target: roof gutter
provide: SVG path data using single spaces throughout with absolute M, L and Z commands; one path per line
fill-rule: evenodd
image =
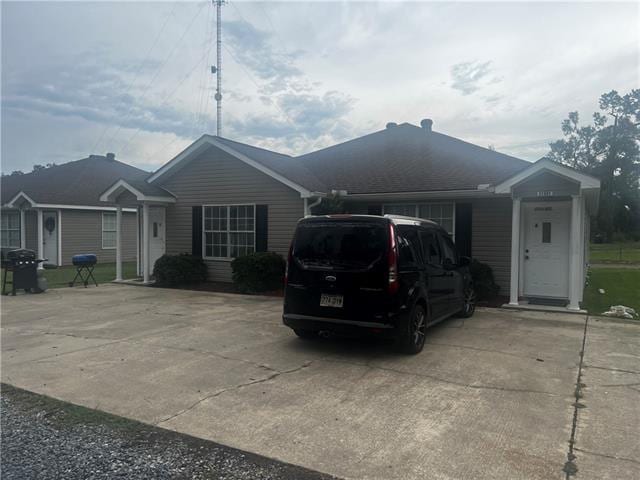
M 504 195 L 495 194 L 490 188 L 479 188 L 475 190 L 457 190 L 435 191 L 402 192 L 370 193 L 348 194 L 345 197 L 351 200 L 391 200 L 395 199 L 404 200 L 434 198 L 440 199 L 457 198 L 487 198 L 503 196 L 509 196 L 508 194 Z

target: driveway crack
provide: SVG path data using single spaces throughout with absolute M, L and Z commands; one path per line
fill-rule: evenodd
M 567 460 L 564 465 L 563 470 L 565 474 L 565 480 L 569 480 L 571 476 L 575 475 L 578 470 L 575 460 L 576 458 L 574 451 L 576 450 L 575 443 L 578 419 L 578 410 L 585 407 L 580 401 L 582 397 L 582 389 L 584 385 L 582 382 L 582 371 L 583 367 L 589 316 L 586 316 L 585 320 L 582 343 L 582 347 L 580 353 L 580 358 L 574 394 L 575 399 L 573 405 L 574 407 L 571 432 L 569 442 L 569 448 L 567 454 Z
M 635 464 L 640 465 L 640 461 L 634 459 L 612 455 L 600 453 L 582 449 L 575 447 L 574 450 L 588 455 L 592 455 L 605 458 L 621 461 L 630 462 Z
M 225 388 L 212 393 L 201 398 L 186 408 L 166 418 L 155 423 L 156 427 L 160 425 L 187 413 L 192 410 L 205 401 L 219 396 L 227 392 L 262 383 L 272 380 L 277 377 L 287 374 L 295 373 L 308 367 L 313 363 L 313 361 L 309 361 L 298 367 L 289 370 L 277 371 L 263 378 Z
M 461 382 L 447 379 L 433 375 L 422 373 L 409 372 L 388 367 L 385 367 L 369 363 L 365 364 L 325 358 L 325 361 L 337 363 L 343 363 L 371 368 L 384 371 L 421 378 L 426 378 L 444 383 L 466 388 L 484 390 L 494 390 L 507 392 L 541 394 L 551 396 L 557 396 L 557 394 L 541 390 L 514 388 Z

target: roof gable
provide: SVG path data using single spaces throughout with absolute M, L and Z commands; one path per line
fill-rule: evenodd
M 289 156 L 215 136 L 204 135 L 196 141 L 149 177 L 147 182 L 152 183 L 176 174 L 182 167 L 197 157 L 208 148 L 213 147 L 219 149 L 250 166 L 286 185 L 299 193 L 304 198 L 325 190 L 325 186 L 318 181 L 312 173 L 296 160 Z
M 600 189 L 600 181 L 596 178 L 578 171 L 569 167 L 565 166 L 546 158 L 542 158 L 525 169 L 510 177 L 495 186 L 495 193 L 511 193 L 513 188 L 534 177 L 542 172 L 549 172 L 577 183 L 579 184 L 581 189 Z

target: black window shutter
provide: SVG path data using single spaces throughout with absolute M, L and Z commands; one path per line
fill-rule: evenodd
M 256 218 L 255 233 L 256 235 L 255 240 L 256 252 L 268 252 L 268 205 L 256 205 L 255 218 Z
M 369 205 L 367 211 L 368 214 L 371 215 L 382 215 L 382 205 Z
M 472 204 L 468 203 L 456 203 L 455 208 L 455 242 L 459 255 L 471 257 L 472 255 Z
M 203 227 L 202 222 L 203 216 L 202 212 L 203 206 L 192 206 L 192 255 L 198 257 L 202 257 L 202 237 Z

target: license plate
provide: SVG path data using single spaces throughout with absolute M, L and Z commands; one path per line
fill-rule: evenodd
M 343 307 L 343 295 L 321 294 L 320 301 L 320 306 L 326 307 L 341 308 Z

